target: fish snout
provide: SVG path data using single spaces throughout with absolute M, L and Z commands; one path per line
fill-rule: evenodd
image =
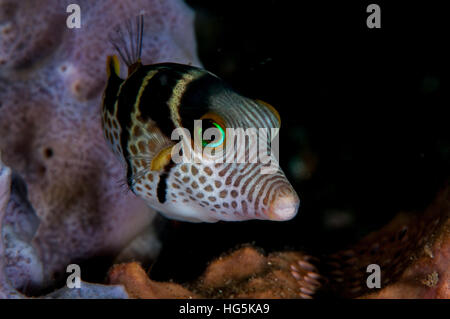
M 270 220 L 277 221 L 284 221 L 289 220 L 296 216 L 300 204 L 300 200 L 294 189 L 290 185 L 286 185 L 277 189 L 274 194 L 273 199 L 271 203 L 268 208 L 267 216 L 268 216 Z

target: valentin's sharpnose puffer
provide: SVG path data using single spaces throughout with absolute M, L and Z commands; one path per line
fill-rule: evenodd
M 280 119 L 276 110 L 267 103 L 241 96 L 219 78 L 206 70 L 192 66 L 173 63 L 162 63 L 150 65 L 143 65 L 140 58 L 142 45 L 143 18 L 140 14 L 135 24 L 128 23 L 126 32 L 118 30 L 118 39 L 112 43 L 128 67 L 128 76 L 125 80 L 120 77 L 118 56 L 109 56 L 107 60 L 107 85 L 104 92 L 102 106 L 102 122 L 105 135 L 115 153 L 126 165 L 127 184 L 135 194 L 143 199 L 153 208 L 169 218 L 194 222 L 238 221 L 251 219 L 288 220 L 296 215 L 299 205 L 299 198 L 280 168 L 273 152 L 265 152 L 265 157 L 255 150 L 266 151 L 272 147 L 280 125 Z M 258 132 L 256 139 L 250 139 L 250 135 L 239 140 L 239 132 Z M 268 148 L 263 148 L 261 141 L 266 142 Z M 259 134 L 267 131 L 267 135 Z

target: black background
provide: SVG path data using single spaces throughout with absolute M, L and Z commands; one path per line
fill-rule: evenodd
M 244 243 L 252 243 L 266 250 L 299 249 L 317 256 L 342 248 L 385 224 L 399 211 L 417 212 L 423 210 L 432 200 L 449 176 L 450 151 L 448 109 L 448 74 L 447 70 L 449 29 L 444 8 L 431 2 L 376 2 L 381 8 L 381 29 L 368 29 L 366 25 L 368 1 L 342 1 L 305 3 L 301 1 L 214 1 L 188 0 L 188 4 L 196 11 L 196 31 L 199 57 L 205 68 L 223 78 L 242 94 L 269 102 L 279 111 L 282 121 L 280 136 L 280 163 L 300 197 L 301 205 L 297 218 L 288 222 L 249 221 L 236 223 L 194 224 L 168 221 L 161 217 L 159 223 L 164 244 L 160 258 L 151 268 L 152 279 L 183 282 L 194 278 L 202 272 L 208 261 L 226 251 Z M 292 161 L 309 155 L 314 159 L 307 178 L 297 178 L 290 168 Z M 342 212 L 348 221 L 332 227 L 326 222 L 334 212 Z

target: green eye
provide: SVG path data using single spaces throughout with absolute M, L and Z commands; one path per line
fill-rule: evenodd
M 225 133 L 223 128 L 217 123 L 210 120 L 207 120 L 207 126 L 206 124 L 207 129 L 213 127 L 217 129 L 218 134 L 217 133 L 214 135 L 215 139 L 215 141 L 218 137 L 217 135 L 219 135 L 219 140 L 215 143 L 211 143 L 211 141 L 203 139 L 203 135 L 202 128 L 199 128 L 198 131 L 200 137 L 202 141 L 202 146 L 205 147 L 215 148 L 223 144 L 225 137 Z

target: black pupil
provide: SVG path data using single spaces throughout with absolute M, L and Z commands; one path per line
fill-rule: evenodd
M 220 136 L 220 132 L 214 124 L 215 123 L 213 120 L 209 119 L 204 119 L 202 122 L 202 141 L 206 142 L 208 142 L 203 144 L 206 145 L 209 143 L 209 142 L 214 140 L 214 138 L 216 138 Z M 210 128 L 214 128 L 215 130 L 211 136 L 211 139 L 204 139 L 204 132 Z

